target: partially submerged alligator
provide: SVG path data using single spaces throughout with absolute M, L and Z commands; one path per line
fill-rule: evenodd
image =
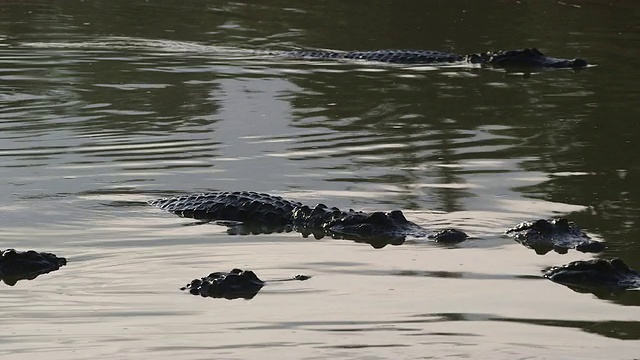
M 561 284 L 565 285 L 578 292 L 589 292 L 596 293 L 601 291 L 614 292 L 630 289 L 640 288 L 640 272 L 630 269 L 620 258 L 615 258 L 610 260 L 602 259 L 597 259 L 585 261 L 575 261 L 565 265 L 551 268 L 544 273 L 544 277 Z
M 272 195 L 252 192 L 219 192 L 215 193 L 196 194 L 153 200 L 150 204 L 182 216 L 206 221 L 223 220 L 222 224 L 244 233 L 299 230 L 305 236 L 312 234 L 318 238 L 326 235 L 383 245 L 395 240 L 401 242 L 408 236 L 425 237 L 429 231 L 406 219 L 398 209 L 387 213 L 375 212 L 343 211 L 320 204 L 313 208 Z M 599 259 L 584 261 L 575 261 L 563 266 L 550 268 L 544 273 L 544 277 L 569 287 L 578 292 L 589 292 L 599 296 L 612 294 L 631 289 L 640 289 L 640 272 L 631 269 L 621 260 L 616 258 L 609 260 Z M 593 240 L 564 218 L 522 223 L 506 231 L 518 241 L 542 254 L 552 250 L 565 254 L 570 247 L 585 252 L 600 252 L 607 248 L 603 243 Z M 234 269 L 227 273 L 215 272 L 199 279 L 195 279 L 180 289 L 204 297 L 235 299 L 239 298 L 252 299 L 266 283 L 253 272 Z M 8 249 L 0 252 L 0 280 L 11 286 L 24 279 L 32 279 L 66 265 L 67 260 L 51 253 Z M 463 241 L 467 238 L 466 233 L 453 229 L 447 229 L 430 235 L 434 240 L 452 243 Z M 276 282 L 297 280 L 302 281 L 311 277 L 303 275 L 297 275 L 292 278 L 269 281 Z
M 467 239 L 467 235 L 460 230 L 448 229 L 434 233 L 406 219 L 401 211 L 379 212 L 343 211 L 335 207 L 329 208 L 323 204 L 319 204 L 312 208 L 301 203 L 287 200 L 280 197 L 262 193 L 244 191 L 242 192 L 219 192 L 196 194 L 152 200 L 150 204 L 183 217 L 198 219 L 206 222 L 215 221 L 219 224 L 229 226 L 231 232 L 241 234 L 298 231 L 305 237 L 312 235 L 317 239 L 328 236 L 368 243 L 377 248 L 390 244 L 397 245 L 402 244 L 407 236 L 420 237 L 428 237 L 436 242 L 447 243 L 458 243 Z
M 516 241 L 529 248 L 534 249 L 537 253 L 542 255 L 552 250 L 562 254 L 567 253 L 569 249 L 575 249 L 582 252 L 600 252 L 606 250 L 606 245 L 602 242 L 591 240 L 590 237 L 566 219 L 561 218 L 545 220 L 543 219 L 531 222 L 523 222 L 506 231 L 507 234 L 513 237 Z
M 304 50 L 283 52 L 282 56 L 305 59 L 322 59 L 326 60 L 345 59 L 351 59 L 380 62 L 403 64 L 478 64 L 483 66 L 503 68 L 571 68 L 576 69 L 586 67 L 588 64 L 586 60 L 578 58 L 570 59 L 555 58 L 546 56 L 536 48 L 527 48 L 518 50 L 487 52 L 466 55 L 428 50 L 391 50 L 363 51 L 308 51 Z
M 267 283 L 257 277 L 253 271 L 245 271 L 236 268 L 227 273 L 221 272 L 215 272 L 205 277 L 199 279 L 195 279 L 180 290 L 188 290 L 191 294 L 206 297 L 232 299 L 242 298 L 245 299 L 252 299 L 261 289 Z M 272 280 L 268 282 L 278 282 L 296 280 L 304 281 L 310 278 L 310 276 L 302 275 L 297 275 L 292 278 L 279 280 Z
M 58 257 L 51 253 L 41 252 L 37 252 L 33 250 L 25 251 L 17 251 L 14 249 L 5 249 L 0 255 L 0 279 L 6 284 L 12 286 L 16 284 L 18 280 L 31 280 L 42 274 L 48 273 L 57 270 L 62 266 L 66 265 L 67 262 L 66 258 Z

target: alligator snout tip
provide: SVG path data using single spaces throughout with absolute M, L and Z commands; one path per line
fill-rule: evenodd
M 585 59 L 579 58 L 576 58 L 572 59 L 555 59 L 555 62 L 551 62 L 548 66 L 548 67 L 555 68 L 566 68 L 579 69 L 584 68 L 589 66 L 589 64 Z

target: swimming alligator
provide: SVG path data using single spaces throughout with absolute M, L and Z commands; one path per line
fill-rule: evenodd
M 14 249 L 5 249 L 0 255 L 0 278 L 6 285 L 13 286 L 20 280 L 34 280 L 37 276 L 57 270 L 62 266 L 66 265 L 67 261 L 66 258 L 58 257 L 51 253 L 41 252 L 37 252 L 33 250 L 25 251 L 17 251 Z
M 543 255 L 553 250 L 561 254 L 567 253 L 569 249 L 575 249 L 582 252 L 591 252 L 596 253 L 606 250 L 606 245 L 602 242 L 591 240 L 589 236 L 583 232 L 572 223 L 563 218 L 558 218 L 548 220 L 542 219 L 532 222 L 523 222 L 505 232 L 511 236 L 518 242 L 527 247 L 535 250 L 537 254 Z
M 551 268 L 544 273 L 544 277 L 561 284 L 565 285 L 578 292 L 588 292 L 592 293 L 609 292 L 618 292 L 623 290 L 640 288 L 640 272 L 630 269 L 620 258 L 615 258 L 610 260 L 602 259 L 596 259 L 585 261 L 575 261 L 565 265 Z
M 152 205 L 174 213 L 180 216 L 209 222 L 213 221 L 229 227 L 229 234 L 253 234 L 296 231 L 301 233 L 305 238 L 312 234 L 317 240 L 327 236 L 367 243 L 376 248 L 381 248 L 388 244 L 397 245 L 403 244 L 407 236 L 420 237 L 427 237 L 437 242 L 450 244 L 464 241 L 468 237 L 463 231 L 448 229 L 434 233 L 406 219 L 401 211 L 379 212 L 343 211 L 335 207 L 329 208 L 323 204 L 319 204 L 312 208 L 301 203 L 284 199 L 278 196 L 248 191 L 240 192 L 217 192 L 196 194 L 158 199 L 148 202 Z
M 232 299 L 242 298 L 248 300 L 253 298 L 261 289 L 267 283 L 257 277 L 253 271 L 245 271 L 235 268 L 228 273 L 220 272 L 215 272 L 205 277 L 199 279 L 195 279 L 180 290 L 188 290 L 191 294 L 206 297 Z M 268 282 L 279 282 L 295 280 L 305 281 L 311 276 L 301 275 L 297 275 L 292 278 L 279 280 L 271 280 Z
M 516 50 L 487 52 L 465 55 L 438 51 L 424 50 L 396 50 L 358 51 L 310 51 L 304 50 L 283 52 L 282 56 L 295 58 L 306 59 L 342 60 L 349 59 L 402 64 L 478 64 L 482 66 L 502 68 L 570 68 L 577 69 L 586 67 L 588 64 L 586 60 L 579 58 L 567 59 L 548 57 L 535 48 L 526 48 Z

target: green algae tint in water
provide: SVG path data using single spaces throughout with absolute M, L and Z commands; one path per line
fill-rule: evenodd
M 0 350 L 1 359 L 24 359 L 46 351 L 49 359 L 201 358 L 350 358 L 635 359 L 640 352 L 640 292 L 581 294 L 541 278 L 543 269 L 581 259 L 621 257 L 629 266 L 640 269 L 638 175 L 638 119 L 635 57 L 639 38 L 636 3 L 579 2 L 480 3 L 471 1 L 261 2 L 28 1 L 3 3 L 0 13 L 0 170 L 0 248 L 37 249 L 69 258 L 67 267 L 9 287 L 2 284 Z M 223 226 L 200 225 L 148 207 L 146 200 L 193 191 L 261 190 L 312 205 L 321 202 L 344 209 L 383 210 L 402 209 L 408 219 L 432 230 L 456 226 L 475 238 L 451 247 L 416 239 L 378 249 L 355 241 L 305 238 L 294 232 L 245 236 L 228 234 Z M 534 46 L 552 57 L 581 57 L 596 65 L 579 72 L 558 70 L 526 74 L 470 67 L 411 67 L 359 62 L 321 62 L 278 58 L 268 52 L 297 49 L 369 50 L 391 48 L 433 49 L 463 54 Z M 520 221 L 564 215 L 609 247 L 602 255 L 550 253 L 540 257 L 502 233 Z M 269 283 L 251 300 L 208 299 L 182 293 L 179 288 L 195 278 L 237 267 L 255 271 L 261 279 L 283 279 L 300 273 L 314 276 L 306 282 Z

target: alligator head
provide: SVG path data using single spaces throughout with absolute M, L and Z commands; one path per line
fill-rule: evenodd
M 13 249 L 7 249 L 0 252 L 0 279 L 8 285 L 13 286 L 20 280 L 34 280 L 37 276 L 57 270 L 68 262 L 66 258 L 58 257 L 51 253 L 41 252 L 37 252 L 33 250 L 25 251 L 17 251 Z
M 206 297 L 232 299 L 242 298 L 247 299 L 251 299 L 258 293 L 265 283 L 257 277 L 253 271 L 244 271 L 240 269 L 234 269 L 227 273 L 221 272 L 214 272 L 207 276 L 200 279 L 195 279 L 185 286 L 180 289 L 184 291 L 188 290 L 191 294 Z
M 471 63 L 484 64 L 490 66 L 506 68 L 572 68 L 576 69 L 586 67 L 588 64 L 586 60 L 578 58 L 572 59 L 567 59 L 555 58 L 546 56 L 536 48 L 525 48 L 525 49 L 505 51 L 490 52 L 467 55 L 465 60 Z
M 565 265 L 551 268 L 544 273 L 544 277 L 556 282 L 567 286 L 579 292 L 591 292 L 605 289 L 611 291 L 617 291 L 636 288 L 640 287 L 640 273 L 631 269 L 619 258 L 615 258 L 610 260 L 602 259 L 598 259 L 583 261 L 575 261 Z
M 305 205 L 297 207 L 293 212 L 293 224 L 296 231 L 301 232 L 304 237 L 311 235 L 318 239 L 328 236 L 339 239 L 344 239 L 362 243 L 367 243 L 376 248 L 381 248 L 387 245 L 402 245 L 407 237 L 428 237 L 437 242 L 445 244 L 453 244 L 461 242 L 468 238 L 467 234 L 459 230 L 448 229 L 429 235 L 432 232 L 406 219 L 402 211 L 398 210 L 387 212 L 366 212 L 350 210 L 343 211 L 335 207 L 329 208 L 323 204 L 319 204 L 312 208 Z
M 566 253 L 570 249 L 574 249 L 583 252 L 591 252 L 595 253 L 604 251 L 607 247 L 604 243 L 593 240 L 585 233 L 566 219 L 561 218 L 547 220 L 543 219 L 532 221 L 523 222 L 505 232 L 512 237 L 518 242 L 525 246 L 535 250 L 538 254 L 542 255 L 553 250 L 559 253 Z
M 305 236 L 312 235 L 318 239 L 328 235 L 336 238 L 368 243 L 377 248 L 383 247 L 388 244 L 401 245 L 407 236 L 424 237 L 429 232 L 424 228 L 406 219 L 400 209 L 389 212 L 364 212 L 351 210 L 343 211 L 337 208 L 329 208 L 323 204 L 319 204 L 312 208 L 305 206 L 300 206 L 294 210 L 294 226 Z
M 402 244 L 407 236 L 420 237 L 426 236 L 430 231 L 406 219 L 400 210 L 395 210 L 388 212 L 375 212 L 369 213 L 350 211 L 340 218 L 330 222 L 325 225 L 325 230 L 329 232 L 332 236 L 354 240 L 362 239 L 373 245 L 372 241 L 385 242 L 393 244 L 397 243 Z M 459 230 L 453 229 L 447 229 L 428 235 L 428 238 L 440 243 L 447 244 L 453 244 L 461 242 L 468 238 L 467 234 Z
M 400 209 L 388 212 L 361 212 L 351 211 L 344 213 L 344 216 L 331 220 L 324 224 L 324 229 L 332 235 L 337 237 L 357 239 L 387 239 L 390 241 L 403 241 L 408 236 L 423 237 L 427 235 L 427 230 L 420 226 L 406 219 Z

